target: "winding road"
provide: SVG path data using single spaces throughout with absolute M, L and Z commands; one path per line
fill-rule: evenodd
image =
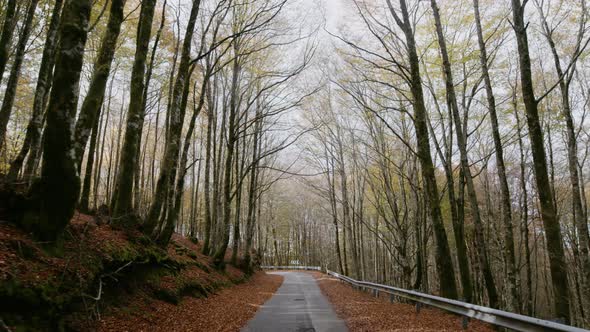
M 307 332 L 344 332 L 348 330 L 343 320 L 338 317 L 327 299 L 322 293 L 313 276 L 303 272 L 272 272 L 284 276 L 284 282 L 271 299 L 264 304 L 254 317 L 241 331 L 246 332 L 286 331 Z

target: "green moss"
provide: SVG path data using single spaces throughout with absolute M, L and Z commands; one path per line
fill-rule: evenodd
M 71 247 L 66 252 L 73 261 L 69 268 L 57 275 L 51 275 L 33 283 L 25 284 L 16 279 L 11 279 L 0 283 L 0 315 L 8 325 L 16 327 L 16 331 L 43 330 L 65 330 L 73 316 L 85 318 L 88 314 L 87 308 L 83 305 L 83 294 L 96 294 L 100 280 L 106 280 L 104 276 L 118 271 L 116 275 L 117 283 L 103 284 L 102 298 L 99 304 L 101 308 L 117 307 L 126 309 L 128 296 L 138 289 L 147 290 L 152 297 L 177 305 L 185 296 L 206 297 L 219 288 L 243 281 L 246 277 L 232 280 L 232 276 L 222 272 L 223 278 L 194 278 L 187 269 L 197 268 L 207 273 L 214 272 L 207 264 L 200 262 L 198 254 L 189 248 L 173 244 L 177 255 L 168 256 L 167 251 L 155 245 L 147 236 L 136 236 L 129 241 L 104 241 L 99 248 L 81 246 L 73 255 Z M 43 254 L 38 247 L 24 245 L 24 242 L 13 241 L 9 244 L 23 259 L 33 262 L 34 273 L 41 274 L 50 260 L 38 258 Z M 63 252 L 43 252 L 49 256 L 62 256 Z M 66 238 L 68 244 L 76 239 Z

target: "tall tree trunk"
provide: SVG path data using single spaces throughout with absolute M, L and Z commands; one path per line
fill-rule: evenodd
M 205 76 L 201 89 L 198 103 L 194 103 L 193 111 L 186 134 L 179 167 L 174 197 L 170 197 L 169 201 L 175 203 L 169 206 L 168 211 L 168 215 L 166 219 L 166 225 L 158 238 L 158 243 L 164 245 L 168 243 L 177 221 L 179 212 L 181 211 L 181 203 L 184 190 L 183 191 L 184 185 L 191 140 L 195 128 L 196 120 L 200 113 L 204 105 L 205 99 L 206 86 L 209 78 L 209 71 Z M 186 89 L 189 87 L 189 83 L 184 88 Z M 194 95 L 197 91 L 192 91 Z M 194 164 L 190 167 L 194 167 Z
M 492 131 L 496 156 L 496 162 L 501 194 L 502 218 L 504 229 L 505 258 L 507 263 L 508 305 L 507 310 L 519 312 L 520 310 L 519 295 L 517 291 L 517 277 L 518 273 L 516 268 L 515 251 L 512 217 L 510 191 L 509 190 L 503 154 L 503 149 L 499 129 L 495 98 L 489 73 L 487 51 L 483 35 L 480 16 L 479 5 L 479 0 L 473 0 L 475 18 L 480 54 L 480 62 L 484 81 Z
M 326 151 L 327 167 L 327 171 L 326 175 L 328 179 L 328 183 L 330 196 L 330 201 L 332 216 L 332 220 L 335 230 L 335 239 L 336 251 L 340 273 L 346 273 L 343 264 L 343 260 L 341 252 L 338 227 L 338 217 L 336 195 L 334 167 L 334 163 L 333 158 L 328 159 L 328 154 Z
M 538 113 L 538 102 L 535 98 L 528 45 L 528 40 L 524 18 L 524 6 L 520 0 L 512 0 L 513 26 L 515 32 L 519 55 L 521 87 L 527 117 L 527 121 L 534 165 L 535 177 L 540 204 L 542 220 L 544 225 L 546 242 L 549 259 L 552 285 L 555 296 L 555 314 L 567 324 L 570 320 L 567 270 L 560 226 L 555 210 L 553 193 L 548 179 L 546 155 L 544 148 L 544 141 Z
M 144 228 L 145 234 L 151 234 L 158 222 L 161 214 L 162 206 L 162 198 L 168 196 L 169 190 L 174 190 L 174 186 L 179 156 L 182 131 L 186 109 L 189 87 L 189 82 L 192 71 L 190 67 L 190 54 L 193 34 L 198 12 L 199 12 L 200 0 L 193 0 L 192 7 L 184 38 L 180 62 L 170 105 L 168 112 L 170 116 L 170 127 L 168 133 L 166 142 L 162 168 L 157 183 L 156 190 Z M 169 205 L 173 202 L 168 202 L 168 207 Z
M 560 78 L 559 85 L 561 96 L 562 114 L 566 124 L 565 130 L 566 134 L 567 154 L 569 175 L 572 194 L 573 216 L 573 220 L 578 234 L 579 248 L 579 254 L 582 264 L 582 270 L 583 274 L 582 278 L 584 305 L 590 307 L 590 236 L 588 230 L 588 226 L 587 217 L 584 211 L 582 203 L 581 190 L 583 190 L 583 183 L 581 183 L 578 168 L 579 163 L 576 132 L 570 104 L 570 83 L 573 74 L 568 74 L 564 73 L 557 49 L 553 37 L 553 32 L 550 28 L 544 13 L 540 10 L 545 36 L 547 40 L 551 50 L 557 75 Z M 576 50 L 576 54 L 579 50 L 582 39 L 583 33 L 579 32 Z M 585 27 L 582 22 L 581 32 Z
M 0 111 L 0 151 L 1 151 L 5 143 L 7 127 L 13 107 L 16 95 L 18 84 L 21 74 L 21 70 L 24 59 L 26 48 L 32 28 L 36 8 L 39 0 L 30 0 L 27 11 L 23 27 L 18 41 L 14 60 L 6 87 L 4 97 Z
M 498 295 L 486 250 L 485 249 L 485 241 L 482 221 L 478 204 L 477 195 L 470 168 L 467 153 L 466 137 L 459 113 L 458 105 L 454 85 L 451 65 L 443 32 L 442 27 L 439 10 L 435 0 L 431 0 L 431 6 L 433 10 L 438 41 L 441 53 L 443 70 L 444 73 L 448 107 L 455 124 L 457 140 L 457 144 L 460 152 L 460 163 L 464 173 L 467 186 L 468 197 L 470 205 L 470 209 L 475 228 L 475 232 L 477 256 L 482 269 L 490 307 L 498 308 Z
M 443 165 L 447 182 L 447 194 L 449 202 L 454 236 L 457 253 L 457 258 L 462 289 L 462 300 L 469 303 L 473 303 L 473 287 L 470 268 L 469 255 L 467 248 L 464 223 L 464 214 L 462 213 L 463 203 L 463 182 L 461 177 L 459 181 L 459 194 L 456 193 L 452 159 L 453 153 L 453 116 L 449 116 L 448 131 L 448 136 L 443 137 L 444 152 L 435 138 L 434 143 Z M 429 122 L 429 129 L 434 137 L 435 133 L 433 126 Z M 438 103 L 436 103 L 438 109 Z
M 232 74 L 229 120 L 228 125 L 228 138 L 226 148 L 226 158 L 224 167 L 223 188 L 223 193 L 224 197 L 223 204 L 223 215 L 222 226 L 221 243 L 214 256 L 214 263 L 219 267 L 224 267 L 224 258 L 229 242 L 231 219 L 232 183 L 232 165 L 235 149 L 235 145 L 237 133 L 236 123 L 238 110 L 238 80 L 240 75 L 239 50 L 238 41 L 234 40 L 234 54 Z
M 76 124 L 74 136 L 76 145 L 75 150 L 78 166 L 79 168 L 82 163 L 88 139 L 100 115 L 105 94 L 106 87 L 111 68 L 112 62 L 117 46 L 117 42 L 124 16 L 124 8 L 126 0 L 112 0 L 110 10 L 109 18 L 105 33 L 102 38 L 96 61 L 94 64 L 93 71 L 87 94 L 83 102 Z
M 31 187 L 32 195 L 38 188 L 40 197 L 40 209 L 31 213 L 37 213 L 33 226 L 36 236 L 41 239 L 50 241 L 58 239 L 73 215 L 80 188 L 80 182 L 74 156 L 70 153 L 73 147 L 72 136 L 72 127 L 75 116 L 79 85 L 92 0 L 80 0 L 78 1 L 69 1 L 64 8 L 63 17 L 59 32 L 60 40 L 50 99 L 47 112 L 46 134 L 44 144 L 42 171 L 42 176 L 38 184 Z
M 257 190 L 259 169 L 258 171 L 259 160 L 258 162 L 259 154 L 259 142 L 262 131 L 262 113 L 259 104 L 256 111 L 252 147 L 252 163 L 251 167 L 248 191 L 248 208 L 246 224 L 246 230 L 244 254 L 244 267 L 249 271 L 251 271 L 251 252 L 254 235 L 254 227 L 256 223 L 256 210 L 258 201 L 256 198 L 258 194 Z
M 235 168 L 236 178 L 235 182 L 236 184 L 236 211 L 234 219 L 234 231 L 232 241 L 233 244 L 231 261 L 232 265 L 237 266 L 237 262 L 240 240 L 240 223 L 241 219 L 242 197 L 243 188 L 242 183 L 243 176 L 244 178 L 246 153 L 246 136 L 244 136 L 241 143 L 242 143 L 241 147 L 242 153 L 240 157 L 236 156 Z M 247 112 L 244 120 L 245 126 L 248 122 L 248 115 Z M 236 146 L 239 147 L 239 140 L 236 141 Z M 240 152 L 238 148 L 236 152 Z
M 91 185 L 91 181 L 93 173 L 93 168 L 96 150 L 96 146 L 99 128 L 99 118 L 97 118 L 92 129 L 91 137 L 90 142 L 90 147 L 89 147 L 85 172 L 82 189 L 82 193 L 80 198 L 79 209 L 83 212 L 88 212 L 89 208 L 89 200 Z M 95 182 L 95 186 L 97 185 Z
M 457 299 L 457 289 L 453 264 L 447 236 L 442 216 L 439 200 L 439 196 L 431 153 L 427 121 L 427 112 L 425 104 L 419 65 L 419 61 L 412 27 L 406 1 L 400 0 L 402 19 L 397 18 L 396 21 L 405 34 L 410 66 L 410 89 L 413 97 L 414 121 L 417 143 L 417 151 L 420 162 L 426 197 L 430 211 L 436 243 L 436 266 L 440 281 L 440 294 L 446 298 Z M 389 10 L 398 17 L 389 0 L 388 1 Z
M 340 178 L 342 201 L 342 205 L 343 227 L 347 228 L 348 237 L 347 238 L 350 250 L 352 261 L 352 269 L 354 273 L 354 278 L 359 278 L 359 266 L 357 256 L 355 252 L 355 245 L 353 235 L 352 221 L 350 215 L 350 208 L 348 194 L 347 178 L 345 168 L 343 148 L 340 135 L 339 133 L 337 138 L 338 150 L 338 164 L 339 162 L 338 170 Z
M 140 142 L 139 129 L 144 117 L 143 102 L 143 97 L 145 86 L 145 69 L 153 18 L 156 4 L 156 0 L 144 0 L 141 5 L 141 9 L 137 31 L 136 49 L 131 78 L 130 99 L 129 107 L 126 122 L 126 126 L 120 162 L 120 169 L 118 173 L 116 185 L 116 197 L 112 208 L 115 225 L 128 226 L 134 220 L 129 216 L 134 213 L 132 205 L 133 175 L 137 161 L 136 160 Z
M 154 44 L 151 51 L 150 60 L 149 64 L 147 68 L 142 99 L 142 108 L 145 112 L 147 109 L 149 86 L 153 73 L 156 54 L 164 27 L 166 22 L 165 16 L 166 12 L 167 0 L 164 0 L 161 16 L 160 25 L 156 34 Z M 136 209 L 140 208 L 141 197 L 140 178 L 140 174 L 142 167 L 142 163 L 137 162 L 134 172 L 134 190 L 135 196 L 134 201 Z M 142 136 L 144 119 L 142 119 L 138 134 L 140 141 Z M 141 149 L 137 148 L 137 153 L 136 160 L 139 160 Z M 147 137 L 144 146 L 147 147 Z M 158 112 L 157 118 L 159 118 L 159 114 Z M 158 145 L 156 141 L 154 145 Z
M 207 122 L 205 168 L 204 173 L 204 188 L 205 220 L 204 239 L 202 252 L 207 255 L 210 251 L 212 224 L 212 210 L 210 194 L 211 186 L 210 182 L 211 176 L 211 167 L 214 150 L 212 152 L 213 129 L 214 117 L 215 115 L 212 101 L 211 88 L 207 86 L 207 99 L 208 103 L 207 112 Z

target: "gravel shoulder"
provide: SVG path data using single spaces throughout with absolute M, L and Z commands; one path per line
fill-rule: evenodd
M 396 303 L 389 303 L 389 297 L 382 296 L 375 298 L 371 294 L 355 290 L 349 285 L 327 275 L 315 272 L 310 272 L 316 278 L 321 290 L 331 302 L 336 312 L 345 322 L 351 332 L 369 331 L 373 332 L 384 331 L 461 331 L 461 317 L 446 313 L 436 308 L 422 308 L 420 313 L 416 313 L 415 306 L 410 304 Z M 488 325 L 480 321 L 472 320 L 469 324 L 467 331 L 490 332 L 494 330 Z
M 147 303 L 139 301 L 122 311 L 100 321 L 99 331 L 191 331 L 224 332 L 239 331 L 255 314 L 261 305 L 265 303 L 275 292 L 283 282 L 283 276 L 258 272 L 244 283 L 224 289 L 206 298 L 185 297 L 177 306 L 160 300 Z

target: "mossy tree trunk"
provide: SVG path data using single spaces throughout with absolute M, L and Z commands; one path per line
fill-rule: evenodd
M 173 199 L 174 205 L 168 209 L 168 215 L 166 219 L 166 224 L 162 232 L 158 238 L 158 243 L 164 245 L 168 243 L 172 235 L 176 225 L 181 208 L 181 204 L 185 180 L 185 176 L 187 171 L 187 166 L 191 140 L 193 136 L 197 118 L 204 106 L 206 87 L 210 73 L 206 73 L 205 76 L 198 101 L 193 100 L 193 111 L 185 137 L 184 145 L 182 151 L 175 191 L 174 200 Z M 188 167 L 194 167 L 195 161 Z M 193 95 L 196 96 L 196 91 L 193 91 Z M 193 219 L 191 222 L 195 222 Z
M 84 178 L 83 180 L 82 191 L 79 202 L 79 207 L 80 211 L 85 212 L 89 212 L 89 201 L 91 185 L 96 151 L 96 146 L 98 138 L 99 126 L 99 118 L 97 118 L 92 129 L 92 131 L 85 170 Z M 95 182 L 95 187 L 97 184 Z
M 144 232 L 151 235 L 161 220 L 160 216 L 165 219 L 166 213 L 162 213 L 164 198 L 173 199 L 174 186 L 179 156 L 182 131 L 186 109 L 189 87 L 189 83 L 192 72 L 190 57 L 191 47 L 196 21 L 200 6 L 200 0 L 193 0 L 192 7 L 184 38 L 180 62 L 169 109 L 168 110 L 170 117 L 170 127 L 166 136 L 167 137 L 162 168 L 157 182 L 156 189 L 144 228 Z M 173 205 L 173 201 L 168 203 Z
M 126 121 L 126 126 L 119 164 L 119 170 L 116 181 L 115 188 L 116 195 L 114 196 L 112 209 L 114 218 L 114 224 L 120 226 L 130 226 L 128 223 L 132 220 L 131 215 L 134 213 L 132 204 L 133 176 L 137 161 L 137 152 L 140 142 L 139 129 L 144 118 L 143 99 L 145 84 L 145 74 L 146 64 L 152 25 L 157 0 L 143 0 L 141 7 L 139 21 L 137 29 L 136 48 L 132 71 L 130 93 L 130 101 Z
M 67 1 L 59 31 L 59 44 L 51 93 L 47 111 L 46 133 L 43 148 L 42 176 L 38 184 L 32 187 L 32 196 L 38 187 L 40 197 L 40 207 L 38 211 L 32 211 L 33 222 L 32 227 L 36 236 L 40 239 L 50 241 L 58 239 L 73 215 L 80 188 L 80 182 L 73 149 L 72 134 L 73 123 L 75 116 L 79 90 L 79 85 L 91 8 L 92 0 Z

